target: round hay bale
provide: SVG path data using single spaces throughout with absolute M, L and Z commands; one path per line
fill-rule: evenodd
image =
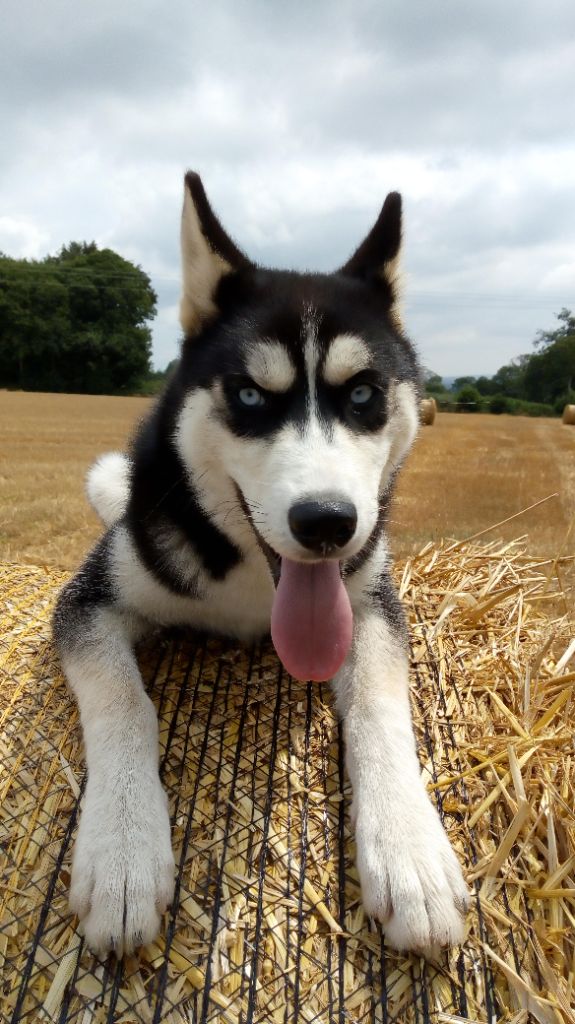
M 433 425 L 437 411 L 437 406 L 435 398 L 429 398 L 427 399 L 423 399 L 420 404 L 420 422 L 424 425 Z
M 0 945 L 4 983 L 0 996 L 0 1020 L 31 1024 L 40 1021 L 148 1021 L 273 1021 L 430 1021 L 428 1006 L 441 1005 L 444 1020 L 456 1020 L 463 1004 L 475 1020 L 487 1020 L 494 1006 L 513 1006 L 517 992 L 528 992 L 533 1006 L 547 1006 L 547 992 L 571 992 L 575 934 L 564 928 L 565 955 L 549 961 L 546 976 L 541 978 L 541 935 L 556 935 L 557 893 L 570 893 L 570 877 L 556 878 L 554 890 L 540 884 L 558 870 L 553 848 L 529 828 L 510 859 L 492 822 L 516 830 L 517 819 L 506 786 L 487 786 L 476 765 L 496 762 L 513 782 L 521 814 L 552 805 L 557 834 L 569 835 L 572 782 L 571 740 L 561 713 L 571 696 L 570 677 L 559 669 L 569 656 L 571 633 L 543 610 L 517 600 L 516 590 L 564 601 L 561 584 L 523 558 L 509 557 L 510 543 L 428 545 L 396 573 L 407 582 L 405 600 L 410 615 L 418 698 L 413 708 L 420 749 L 427 756 L 433 739 L 439 768 L 433 794 L 447 794 L 459 813 L 446 815 L 446 826 L 463 863 L 473 864 L 477 849 L 489 851 L 483 877 L 495 881 L 485 916 L 471 903 L 464 955 L 478 970 L 455 972 L 444 985 L 444 975 L 429 967 L 414 986 L 414 957 L 389 952 L 379 926 L 371 925 L 361 907 L 349 818 L 349 792 L 337 714 L 327 687 L 298 683 L 283 672 L 269 643 L 245 647 L 196 635 L 152 636 L 137 650 L 140 668 L 158 710 L 162 773 L 173 821 L 172 839 L 179 861 L 179 893 L 155 940 L 125 960 L 103 966 L 85 948 L 67 904 L 73 831 L 77 823 L 85 767 L 78 715 L 51 643 L 51 608 L 68 574 L 48 567 L 0 564 L 1 765 L 2 775 L 1 835 L 7 854 L 0 862 Z M 552 628 L 555 641 L 546 658 L 537 719 L 547 723 L 538 751 L 545 773 L 524 771 L 509 737 L 509 714 L 520 720 L 524 679 L 534 650 L 542 650 Z M 437 612 L 462 591 L 477 597 L 473 612 L 462 606 L 446 619 L 437 637 Z M 447 730 L 436 728 L 433 708 L 448 709 L 454 693 L 462 701 Z M 514 929 L 521 937 L 521 960 L 512 974 L 506 964 Z M 509 660 L 509 635 L 520 629 L 525 642 Z M 485 695 L 505 683 L 507 702 L 486 701 Z M 563 1024 L 569 1019 L 558 1013 L 537 1018 Z
M 571 404 L 567 404 L 564 408 L 563 412 L 562 419 L 563 424 L 575 425 L 575 405 Z

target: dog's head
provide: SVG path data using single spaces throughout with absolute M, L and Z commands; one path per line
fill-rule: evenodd
M 227 514 L 218 482 L 223 475 L 234 484 L 241 507 L 262 540 L 285 563 L 345 562 L 360 553 L 376 529 L 381 503 L 391 479 L 414 439 L 418 422 L 418 370 L 414 352 L 403 333 L 398 308 L 397 266 L 401 241 L 401 196 L 389 194 L 373 229 L 346 264 L 331 275 L 265 270 L 252 263 L 226 234 L 209 205 L 199 176 L 186 175 L 182 230 L 183 292 L 180 311 L 185 340 L 179 378 L 185 394 L 176 431 L 177 449 L 200 483 L 200 494 L 208 510 L 224 522 Z

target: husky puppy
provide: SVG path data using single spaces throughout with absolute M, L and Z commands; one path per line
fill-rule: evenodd
M 108 529 L 59 598 L 53 628 L 64 671 L 80 708 L 89 773 L 73 861 L 70 907 L 81 918 L 87 942 L 96 953 L 125 953 L 154 938 L 175 886 L 167 801 L 158 775 L 158 731 L 154 707 L 145 692 L 132 648 L 152 625 L 186 625 L 250 641 L 269 632 L 285 668 L 299 679 L 331 680 L 344 725 L 347 765 L 352 784 L 358 867 L 365 911 L 382 922 L 388 942 L 397 948 L 419 950 L 462 941 L 467 892 L 456 857 L 422 783 L 411 722 L 408 689 L 408 644 L 404 617 L 390 577 L 385 521 L 394 477 L 417 431 L 419 374 L 416 357 L 400 323 L 396 278 L 401 238 L 401 198 L 396 192 L 388 195 L 375 226 L 347 263 L 332 275 L 263 269 L 250 261 L 224 231 L 209 204 L 198 175 L 186 175 L 182 228 L 183 287 L 181 321 L 185 335 L 180 363 L 164 393 L 138 433 L 129 455 L 105 455 L 89 473 L 88 494 Z

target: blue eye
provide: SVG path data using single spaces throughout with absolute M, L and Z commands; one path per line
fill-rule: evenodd
M 250 386 L 241 388 L 238 393 L 238 399 L 245 407 L 261 407 L 265 405 L 265 399 L 262 393 L 255 386 Z
M 375 391 L 374 387 L 369 384 L 363 383 L 355 386 L 351 391 L 349 396 L 352 405 L 359 406 L 367 404 L 373 396 Z

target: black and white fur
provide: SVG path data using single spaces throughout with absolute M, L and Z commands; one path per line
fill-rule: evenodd
M 344 725 L 347 765 L 353 787 L 358 869 L 366 912 L 381 921 L 391 946 L 419 950 L 462 941 L 467 894 L 460 868 L 420 776 L 409 707 L 407 638 L 403 614 L 390 579 L 384 521 L 394 477 L 415 436 L 418 420 L 418 366 L 399 319 L 396 277 L 401 235 L 401 199 L 390 193 L 372 231 L 346 265 L 331 275 L 259 269 L 234 245 L 212 212 L 198 175 L 187 174 L 182 225 L 183 285 L 181 320 L 185 335 L 181 360 L 165 392 L 137 434 L 130 453 L 103 456 L 89 473 L 88 494 L 108 529 L 58 600 L 54 631 L 64 670 L 80 708 L 88 768 L 87 786 L 73 861 L 70 906 L 81 918 L 88 943 L 99 954 L 113 948 L 119 955 L 153 939 L 173 892 L 174 872 L 167 801 L 158 776 L 158 734 L 155 710 L 144 690 L 133 647 L 151 625 L 185 624 L 248 641 L 267 633 L 279 558 L 298 560 L 337 556 L 354 615 L 353 648 L 332 683 Z M 328 495 L 355 505 L 356 529 L 344 548 L 312 554 L 291 532 L 287 516 L 294 502 Z

